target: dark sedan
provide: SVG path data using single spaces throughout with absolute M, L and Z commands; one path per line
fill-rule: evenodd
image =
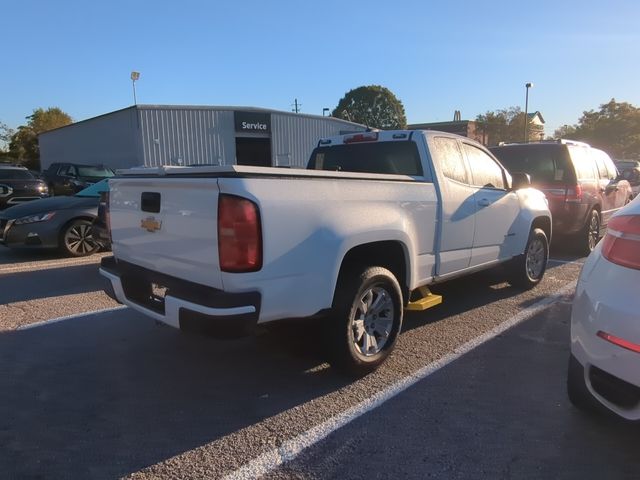
M 92 237 L 92 221 L 96 218 L 100 193 L 108 190 L 107 180 L 103 180 L 83 190 L 71 197 L 55 197 L 38 200 L 12 207 L 0 212 L 0 244 L 14 248 L 58 249 L 65 254 L 71 256 L 84 256 L 96 252 L 102 245 Z
M 48 188 L 45 182 L 33 176 L 31 172 L 23 167 L 16 166 L 0 165 L 0 210 L 8 207 L 50 196 Z

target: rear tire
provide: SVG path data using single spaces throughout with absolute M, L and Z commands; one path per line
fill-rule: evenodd
M 598 211 L 594 209 L 591 211 L 586 224 L 580 234 L 578 245 L 579 245 L 579 253 L 585 255 L 589 255 L 596 245 L 600 237 L 600 223 L 601 225 L 600 215 Z
M 574 356 L 570 355 L 567 378 L 567 392 L 570 402 L 578 409 L 589 412 L 601 412 L 599 405 L 587 388 L 584 376 L 584 368 Z
M 327 331 L 327 344 L 330 363 L 338 369 L 352 376 L 361 377 L 377 369 L 385 360 L 393 349 L 401 329 L 403 317 L 403 299 L 399 283 L 391 271 L 382 267 L 368 267 L 361 270 L 347 270 L 340 275 L 334 299 L 332 316 Z
M 530 233 L 524 253 L 515 258 L 511 261 L 509 282 L 512 286 L 523 289 L 530 289 L 536 286 L 542 279 L 546 270 L 549 252 L 549 248 L 547 236 L 543 230 L 539 228 L 533 228 Z

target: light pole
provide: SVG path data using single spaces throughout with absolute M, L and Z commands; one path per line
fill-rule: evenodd
M 330 111 L 330 108 L 326 108 L 326 107 L 322 109 L 322 115 L 324 118 L 325 114 L 326 113 Z
M 132 71 L 130 77 L 132 81 L 133 91 L 134 101 L 134 105 L 137 105 L 136 91 L 135 86 L 135 82 L 139 79 L 140 75 L 140 73 L 135 71 Z
M 528 96 L 529 88 L 533 87 L 533 83 L 529 82 L 528 81 L 525 85 L 526 89 L 525 111 L 524 118 L 524 142 L 528 144 Z

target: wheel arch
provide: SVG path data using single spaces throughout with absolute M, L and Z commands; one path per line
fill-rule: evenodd
M 386 268 L 393 273 L 400 285 L 403 297 L 403 301 L 406 306 L 409 298 L 410 269 L 409 254 L 407 246 L 403 242 L 396 240 L 385 240 L 361 244 L 353 247 L 347 251 L 342 260 L 338 274 L 338 279 L 347 271 L 358 268 L 363 268 L 371 266 L 378 266 Z M 338 286 L 338 281 L 334 290 L 334 299 L 336 294 Z
M 531 224 L 531 230 L 538 228 L 542 229 L 547 237 L 547 240 L 549 244 L 551 243 L 552 229 L 552 223 L 550 218 L 546 216 L 541 216 L 534 218 Z

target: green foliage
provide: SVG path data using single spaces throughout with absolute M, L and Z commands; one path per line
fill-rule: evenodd
M 39 155 L 38 134 L 56 128 L 72 123 L 72 118 L 58 107 L 51 107 L 45 110 L 41 108 L 35 109 L 32 114 L 26 117 L 28 121 L 26 125 L 19 126 L 16 132 L 11 134 L 9 141 L 9 155 L 19 162 L 30 168 L 39 169 Z
M 525 116 L 519 107 L 511 107 L 509 108 L 486 112 L 485 114 L 478 115 L 476 118 L 478 132 L 483 136 L 485 144 L 489 146 L 496 145 L 501 142 L 511 143 L 523 141 Z
M 8 153 L 7 150 L 11 138 L 15 132 L 5 124 L 2 122 L 0 122 L 0 154 L 4 154 Z
M 399 99 L 387 88 L 376 85 L 361 86 L 346 93 L 332 113 L 333 117 L 339 118 L 366 125 L 370 127 L 382 129 L 401 129 L 406 128 L 406 118 L 403 105 Z
M 640 109 L 627 102 L 617 102 L 612 98 L 608 103 L 602 104 L 598 110 L 585 111 L 576 125 L 560 127 L 555 133 L 556 137 L 567 138 L 584 141 L 596 147 L 604 150 L 615 158 L 640 158 Z

